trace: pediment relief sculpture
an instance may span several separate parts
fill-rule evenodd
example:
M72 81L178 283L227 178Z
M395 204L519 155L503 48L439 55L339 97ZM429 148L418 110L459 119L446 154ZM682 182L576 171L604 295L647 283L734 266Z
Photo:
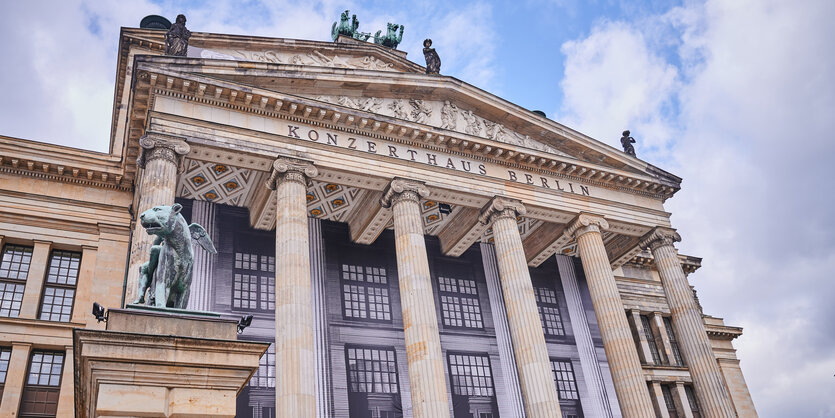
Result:
M316 100L339 105L354 109L393 117L404 120L438 127L521 147L563 156L570 156L547 144L537 141L529 136L511 130L499 123L480 117L470 110L463 110L449 101L432 101L413 99L368 98L341 96L319 96L307 96Z
M301 54L282 51L270 50L260 51L221 49L213 50L203 49L200 54L201 58L223 59L284 64L317 66L337 68L360 69L397 72L393 64L385 62L371 55L359 57L353 56L328 55L317 50L307 53Z

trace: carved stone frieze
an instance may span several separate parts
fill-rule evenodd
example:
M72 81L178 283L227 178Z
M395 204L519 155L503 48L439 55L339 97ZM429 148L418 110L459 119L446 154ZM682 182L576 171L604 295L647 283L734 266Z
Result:
M580 213L568 226L565 230L564 234L574 239L588 232L601 232L606 230L610 227L608 223L602 216L585 213Z
M496 219L507 217L513 218L515 220L517 217L525 215L527 211L521 201L514 199L507 198L499 196L495 196L482 208L478 219L480 223L487 225L491 224Z
M664 245L673 246L675 242L681 242L681 236L677 233L675 229L662 227L657 227L641 238L639 245L642 249L648 247L653 250Z
M157 133L150 132L143 136L139 139L140 153L137 159L137 164L140 168L144 168L147 162L159 158L166 159L177 165L179 171L182 172L184 168L184 157L192 150L184 138Z
M362 69L382 71L397 71L392 63L385 62L373 56L368 55L360 57L333 55L327 55L317 50L304 54L300 54L284 51L267 50L263 51L235 50L207 50L200 51L203 58L226 59L283 64L319 66L337 68Z
M274 191L278 183L285 181L294 181L306 185L307 179L317 177L319 173L317 168L310 162L306 161L281 157L277 159L273 162L272 169L269 177L266 183L266 187Z
M400 178L395 178L386 188L380 201L381 206L385 208L391 207L401 200L410 200L418 202L422 199L429 197L430 191L423 182Z

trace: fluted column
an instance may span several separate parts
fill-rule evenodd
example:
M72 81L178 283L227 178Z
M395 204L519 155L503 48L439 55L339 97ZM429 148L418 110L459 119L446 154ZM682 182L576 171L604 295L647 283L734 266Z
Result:
M207 251L201 251L197 250L194 254L193 274L187 307L192 310L208 311L213 308L213 303L212 296L214 292L214 268L217 254L213 254ZM217 242L215 223L216 204L208 201L194 200L192 208L191 222L196 223L204 227L209 237L213 242Z
M625 309L622 303L602 238L601 231L608 228L608 222L601 217L588 214L580 214L566 229L566 234L576 238L579 252L588 284L593 306L597 317L605 351L608 359L615 389L624 418L643 417L652 418L654 413L636 346L633 340Z
M640 243L642 248L650 247L656 266L659 273L671 312L673 326L679 341L680 350L693 380L694 390L704 417L732 417L736 416L729 394L706 332L701 314L678 258L674 243L681 240L677 232L669 228L657 227L643 238Z
M276 333L275 337L276 357L276 417L315 418L316 412L314 334L309 237L306 202L307 179L318 175L318 170L308 161L280 158L274 162L267 186L275 191L276 205L276 256L275 319Z
M190 147L183 138L154 133L149 133L139 139L140 149L140 155L137 161L137 165L144 170L137 181L139 200L133 216L137 219L139 215L152 207L160 205L173 205L178 174L181 170L184 156L190 152ZM137 221L132 237L125 298L125 303L132 303L139 297L138 290L139 266L148 260L154 237L146 233L141 224Z
M405 341L412 399L413 417L418 418L449 417L450 413L444 373L444 364L440 340L429 266L424 237L424 228L419 205L420 199L429 196L429 191L423 183L403 179L395 178L386 189L381 200L382 207L392 207L398 271L404 328Z
M552 373L545 340L536 303L535 296L522 243L517 224L516 217L526 214L525 207L518 201L495 196L482 210L479 220L485 224L492 225L495 243L495 248L502 290L507 310L508 322L514 351L525 410L528 418L551 417L562 417L559 402Z

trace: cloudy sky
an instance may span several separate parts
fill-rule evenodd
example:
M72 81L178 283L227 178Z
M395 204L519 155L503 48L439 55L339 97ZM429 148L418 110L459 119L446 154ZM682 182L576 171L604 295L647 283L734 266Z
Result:
M330 25L346 7L359 16L362 30L375 32L390 21L407 25L402 46L416 62L423 63L420 42L430 36L443 60L442 72L490 91L524 107L544 110L550 117L616 147L621 130L632 129L639 156L684 178L683 189L666 204L685 241L678 245L683 253L704 257L703 268L690 276L707 313L725 318L728 324L745 327L745 334L736 342L753 399L762 417L835 417L835 230L832 170L835 165L835 0L738 0L634 3L611 0L519 0L504 3L412 0L407 7L391 1L212 1L207 3L174 1L72 1L1 2L0 87L0 134L103 151L108 147L119 26L136 26L144 15L185 13L192 31L329 40Z

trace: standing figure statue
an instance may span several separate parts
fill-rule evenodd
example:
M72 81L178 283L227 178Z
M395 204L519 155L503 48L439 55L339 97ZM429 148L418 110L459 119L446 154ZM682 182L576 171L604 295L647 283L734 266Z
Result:
M432 39L425 39L423 43L424 46L423 51L425 57L426 65L426 74L434 75L438 75L440 70L441 65L441 61L435 49L431 47L432 43Z
M196 240L201 247L213 254L217 252L211 240L203 227L195 223L188 225L180 212L183 206L177 203L171 206L156 206L142 213L139 217L141 224L148 234L157 236L151 248L149 261L139 267L140 274L137 299L134 303L168 308L186 309L188 304L194 259L193 240ZM146 301L145 295L150 287L150 293Z
M622 138L620 139L624 152L635 157L636 153L633 145L631 144L636 143L636 140L630 136L630 132L631 131L627 130L622 132Z
M192 33L185 27L186 22L186 18L183 14L179 14L174 24L172 24L165 37L165 55L182 56L187 56L188 41Z

